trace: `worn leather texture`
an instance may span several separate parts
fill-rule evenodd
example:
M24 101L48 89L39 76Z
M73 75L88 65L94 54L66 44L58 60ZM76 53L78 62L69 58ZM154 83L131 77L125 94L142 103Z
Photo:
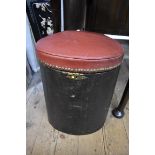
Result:
M78 31L63 31L65 32L60 32L53 35L48 36L38 41L36 45L37 57L38 55L39 60L50 65L61 67L70 68L77 69L75 68L82 69L91 69L106 68L116 66L120 64L122 60L123 56L123 49L120 44L116 41L112 39L101 34L94 33L90 32Z
M53 127L58 130L70 134L79 135L88 134L92 133L98 130L103 126L106 119L107 113L109 109L115 86L119 70L119 67L112 70L98 73L78 75L79 78L70 78L70 72L66 72L53 69L49 68L45 65L41 63L41 72L43 83L45 97L48 116L48 120ZM84 76L84 78L80 78L80 76Z

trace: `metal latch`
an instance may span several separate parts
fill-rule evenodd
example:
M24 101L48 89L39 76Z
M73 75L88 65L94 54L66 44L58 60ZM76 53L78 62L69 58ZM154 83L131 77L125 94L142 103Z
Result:
M83 74L79 73L75 73L67 72L67 76L66 77L73 80L82 80L88 78Z

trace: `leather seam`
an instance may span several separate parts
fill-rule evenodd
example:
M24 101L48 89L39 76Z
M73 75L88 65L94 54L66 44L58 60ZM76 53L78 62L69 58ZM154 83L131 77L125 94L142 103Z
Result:
M49 68L57 69L66 71L79 72L85 72L89 73L92 72L107 71L111 70L115 68L116 68L122 64L120 63L118 64L113 66L100 68L92 69L88 69L76 68L62 67L55 65L50 64L41 60L40 61L41 63Z

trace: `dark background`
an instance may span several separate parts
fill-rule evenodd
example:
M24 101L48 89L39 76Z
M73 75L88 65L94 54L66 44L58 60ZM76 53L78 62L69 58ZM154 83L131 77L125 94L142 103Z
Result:
M89 31L97 32L105 34L126 35L129 36L129 0L64 0L64 30L77 30L77 29ZM49 2L51 6L52 14L50 15L52 19L53 23L53 25L54 33L59 32L61 29L61 1L59 0L27 0L27 13L32 29L34 36L36 41L45 36L39 35L39 31L37 26L35 25L38 25L37 20L35 20L35 12L34 12L32 7L33 3L38 3Z

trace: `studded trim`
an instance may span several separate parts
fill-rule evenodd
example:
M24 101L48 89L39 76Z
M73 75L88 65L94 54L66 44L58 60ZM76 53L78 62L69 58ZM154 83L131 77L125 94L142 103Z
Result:
M84 72L88 73L93 72L106 71L111 70L115 68L116 68L122 64L120 63L114 66L108 67L99 68L95 69L87 69L73 68L62 67L55 65L49 64L41 60L39 60L40 62L41 63L49 68L54 69L56 69L65 71L78 72L82 72L80 73Z

